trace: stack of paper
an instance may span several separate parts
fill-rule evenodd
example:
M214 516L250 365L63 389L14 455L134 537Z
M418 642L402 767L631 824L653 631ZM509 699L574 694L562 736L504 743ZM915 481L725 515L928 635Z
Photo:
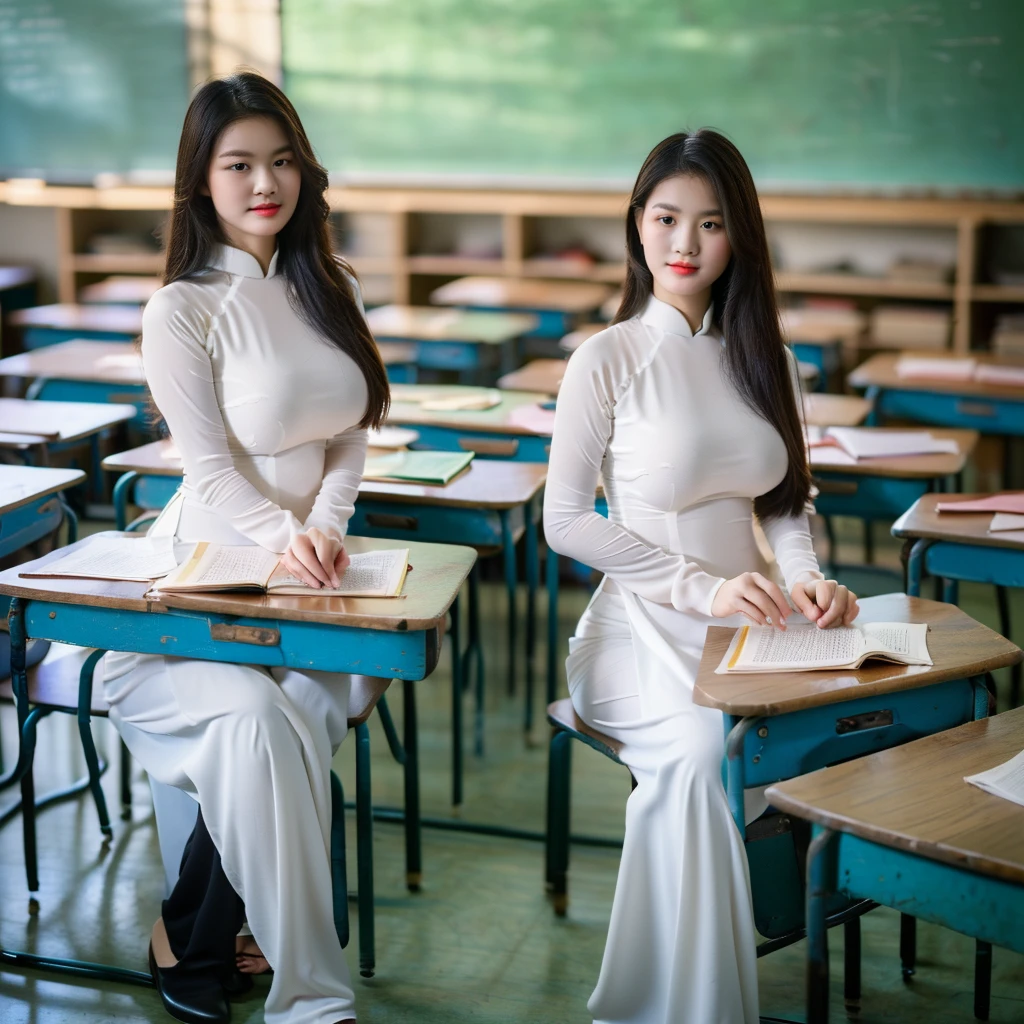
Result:
M928 431L891 431L873 428L854 428L832 427L827 432L827 437L832 439L839 447L854 459L880 458L930 454L958 454L959 450L956 440L936 438Z
M1024 806L1024 750L1006 762L984 772L965 777L964 781L978 787L991 794Z
M896 375L903 379L929 379L955 381L968 381L973 379L977 366L976 360L969 358L936 358L903 356L896 362Z
M980 364L976 369L974 377L976 381L998 385L1016 387L1024 386L1024 366L1001 365L995 364Z
M1024 531L1024 515L1008 513L995 513L988 528L988 533L993 533L1017 531Z
M947 501L937 503L935 507L937 512L976 513L986 512L993 513L1009 513L1019 515L1024 515L1024 492L1013 492L990 495L984 498L961 501Z
M78 548L34 571L19 573L24 578L75 578L148 582L165 575L177 567L172 537L153 538L111 533L95 535Z

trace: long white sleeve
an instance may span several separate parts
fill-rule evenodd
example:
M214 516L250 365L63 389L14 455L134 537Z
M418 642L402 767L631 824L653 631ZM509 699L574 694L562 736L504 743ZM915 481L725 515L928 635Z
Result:
M180 451L187 481L202 503L222 515L238 532L270 551L283 552L302 527L296 516L268 499L235 468L221 411L218 404L211 361L204 344L208 327L200 310L176 304L162 290L147 304L143 316L142 353L145 375L154 399Z
M343 540L346 534L348 522L353 512L364 467L367 444L367 430L357 427L342 433L329 440L326 449L323 481L312 508L303 526L305 530L315 527L326 533L331 533Z
M612 427L616 399L629 383L628 371L620 365L618 355L599 335L588 340L570 359L559 391L544 502L544 526L546 541L555 551L578 560L606 574L612 581L648 600L710 615L711 603L724 580L706 573L698 564L650 544L594 511L595 493Z
M813 579L825 579L820 571L810 532L808 513L813 513L813 506L808 505L806 512L796 516L773 520L761 525L789 591L795 584ZM797 361L791 349L787 349L790 376L796 400L798 413L802 426L804 419L802 388Z

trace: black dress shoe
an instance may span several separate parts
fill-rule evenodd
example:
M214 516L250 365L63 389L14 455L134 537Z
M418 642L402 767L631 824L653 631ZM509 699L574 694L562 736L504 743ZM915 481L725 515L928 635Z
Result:
M228 999L236 999L244 996L251 992L254 986L253 976L232 968L223 975L221 980L224 991Z
M162 968L157 965L151 944L149 948L149 965L151 974L164 1006L170 1015L184 1024L227 1024L230 1020L230 1009L220 977L216 974L211 974L180 970L176 967Z

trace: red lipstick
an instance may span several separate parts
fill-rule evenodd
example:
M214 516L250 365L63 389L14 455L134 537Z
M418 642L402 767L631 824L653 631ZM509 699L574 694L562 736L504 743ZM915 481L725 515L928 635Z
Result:
M251 211L263 217L272 217L280 210L280 204L266 203L251 208Z
M680 276L689 276L695 274L700 267L683 261L673 263L668 264L669 269Z

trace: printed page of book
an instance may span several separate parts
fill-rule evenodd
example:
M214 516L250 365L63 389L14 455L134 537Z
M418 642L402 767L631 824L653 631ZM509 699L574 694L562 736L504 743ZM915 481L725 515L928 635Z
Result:
M188 559L174 572L158 582L154 590L163 591L223 590L242 589L264 589L279 560L279 555L256 545L224 545L201 542L196 545Z
M146 582L156 579L174 570L177 564L173 548L173 539L169 537L156 538L98 534L91 538L88 544L50 563L43 570L18 574L26 578L75 578L120 580Z
M409 549L387 549L353 554L338 588L312 588L281 568L275 572L267 588L268 592L276 595L299 596L398 597L401 592L408 566Z
M739 630L715 673L797 671L855 667L869 654L884 654L895 660L912 664L931 664L925 639L926 624L874 623L862 627L836 627L821 630L816 625L798 626L794 625L783 631L769 626L744 626Z
M984 772L965 777L964 781L980 788L991 794L1024 806L1024 750L1006 762Z

